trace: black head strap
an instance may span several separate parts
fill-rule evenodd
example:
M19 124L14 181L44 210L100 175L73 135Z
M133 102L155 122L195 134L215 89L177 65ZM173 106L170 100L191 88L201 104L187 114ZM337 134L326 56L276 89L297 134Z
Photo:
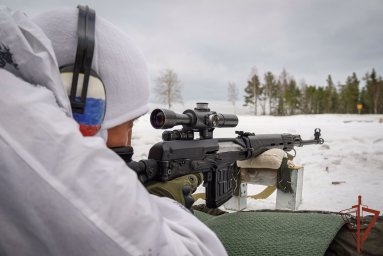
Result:
M91 9L87 6L80 6L76 7L79 9L78 27L77 31L78 39L76 55L76 59L74 64L73 73L72 84L70 94L70 100L73 113L74 112L80 113L84 113L85 106L90 74L91 74L91 68L95 42L95 11ZM76 101L76 95L79 75L80 73L84 73L83 87L82 85L81 99Z

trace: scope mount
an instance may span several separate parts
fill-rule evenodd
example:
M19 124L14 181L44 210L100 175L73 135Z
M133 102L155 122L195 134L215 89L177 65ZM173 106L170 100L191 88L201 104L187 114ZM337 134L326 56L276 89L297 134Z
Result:
M184 129L178 130L164 131L162 134L162 138L164 141L183 140L194 140L194 133L197 132L199 133L199 139L211 139L213 138L213 134L214 128L210 127L211 128L204 128L194 129L186 127L182 128Z
M165 131L162 133L162 137L163 141L167 141L182 140L193 140L194 138L194 131L192 130L173 130L171 131Z
M182 125L182 129L178 130L166 131L163 132L162 137L163 141L184 140L194 140L194 133L199 132L199 139L213 139L213 132L216 127L236 127L238 123L238 116L231 114L223 114L211 111L207 103L200 103L199 101L194 109L187 109L181 114L175 112L167 109L156 109L152 111L150 121L153 127L157 129L164 129L171 128L178 125Z

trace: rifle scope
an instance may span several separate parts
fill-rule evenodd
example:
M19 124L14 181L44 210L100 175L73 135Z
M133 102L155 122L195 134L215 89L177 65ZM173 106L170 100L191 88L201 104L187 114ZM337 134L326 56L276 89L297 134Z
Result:
M153 110L150 117L150 121L152 126L157 129L164 129L171 128L178 125L183 125L184 129L195 130L193 131L219 127L236 127L238 123L238 116L231 114L220 114L210 110L208 107L208 103L197 103L197 107L193 110L189 109L184 111L182 114L176 113L174 111L166 109L157 109Z

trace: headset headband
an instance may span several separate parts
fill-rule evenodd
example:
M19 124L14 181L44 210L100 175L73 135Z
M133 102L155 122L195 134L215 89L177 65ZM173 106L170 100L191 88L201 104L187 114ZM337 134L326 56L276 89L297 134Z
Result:
M78 27L77 32L78 36L78 40L76 53L76 57L73 70L72 84L69 98L71 103L72 111L78 113L84 113L85 106L87 93L88 89L89 77L91 73L91 68L95 42L95 11L91 9L87 6L79 6L77 7L79 10ZM76 100L76 96L78 80L80 72L84 74L83 83L80 100Z

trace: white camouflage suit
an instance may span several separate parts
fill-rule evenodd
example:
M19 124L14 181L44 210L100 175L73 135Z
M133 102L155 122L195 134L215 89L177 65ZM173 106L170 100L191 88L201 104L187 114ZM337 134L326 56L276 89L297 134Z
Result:
M104 139L100 137L82 137L78 125L72 118L68 100L60 80L58 68L60 60L56 57L51 43L40 28L24 14L0 7L0 43L2 60L0 68L0 255L176 255L226 255L225 249L214 233L175 201L150 195L137 179L135 173L113 152L106 147ZM134 105L129 112L131 116L118 119L117 111L106 116L109 126L116 125L143 114L142 109L134 114ZM95 59L94 65L101 67L99 54ZM72 7L71 12L76 16L77 9ZM144 85L143 91L148 91L148 86ZM97 20L96 27L102 23ZM145 102L148 96L143 96Z

